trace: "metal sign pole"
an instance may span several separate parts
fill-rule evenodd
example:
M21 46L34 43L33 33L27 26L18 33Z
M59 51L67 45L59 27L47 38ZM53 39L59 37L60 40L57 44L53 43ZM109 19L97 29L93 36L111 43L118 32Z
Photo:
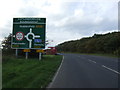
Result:
M39 52L39 60L41 60L41 52Z
M18 56L18 49L16 49L16 59Z
M26 52L26 59L28 59L28 52Z

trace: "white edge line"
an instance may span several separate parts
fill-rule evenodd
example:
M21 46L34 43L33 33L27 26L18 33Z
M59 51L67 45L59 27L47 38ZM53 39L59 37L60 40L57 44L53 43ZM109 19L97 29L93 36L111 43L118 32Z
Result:
M64 57L64 55L61 63L56 73L55 74L55 75L52 80L52 82L48 85L49 86L45 88L51 88L51 87L53 84L60 70L63 63Z
M119 72L110 68L105 66L106 65L103 65L101 66L105 68L118 74L120 74Z

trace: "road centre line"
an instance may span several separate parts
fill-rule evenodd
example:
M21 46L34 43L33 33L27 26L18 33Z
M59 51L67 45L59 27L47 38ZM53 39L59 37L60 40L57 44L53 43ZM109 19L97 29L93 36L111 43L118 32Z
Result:
M88 59L90 61L94 63L97 63L95 61Z
M105 68L118 74L120 74L120 72L119 72L108 67L104 65L101 66ZM88 59L90 62L97 63L95 61Z
M120 74L119 72L110 68L105 66L106 65L103 65L101 66L105 68L118 74Z

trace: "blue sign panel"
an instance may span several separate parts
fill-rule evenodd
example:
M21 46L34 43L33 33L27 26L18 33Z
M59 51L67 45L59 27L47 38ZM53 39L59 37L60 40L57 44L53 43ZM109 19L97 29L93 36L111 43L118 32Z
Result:
M37 43L41 43L43 41L40 39L34 39L34 42Z

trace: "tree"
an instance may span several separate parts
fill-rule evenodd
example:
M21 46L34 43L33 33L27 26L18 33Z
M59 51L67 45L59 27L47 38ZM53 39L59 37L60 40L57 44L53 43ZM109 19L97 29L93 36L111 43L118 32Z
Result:
M2 42L2 45L3 49L11 49L11 42L12 34L10 33L7 38L6 36Z
M119 55L120 49L120 32L111 32L113 33L101 34L94 34L92 37L82 38L80 40L68 41L58 45L57 48L59 52L59 49L62 53L62 51L67 52L73 52L88 53L112 53L110 54L118 53Z

